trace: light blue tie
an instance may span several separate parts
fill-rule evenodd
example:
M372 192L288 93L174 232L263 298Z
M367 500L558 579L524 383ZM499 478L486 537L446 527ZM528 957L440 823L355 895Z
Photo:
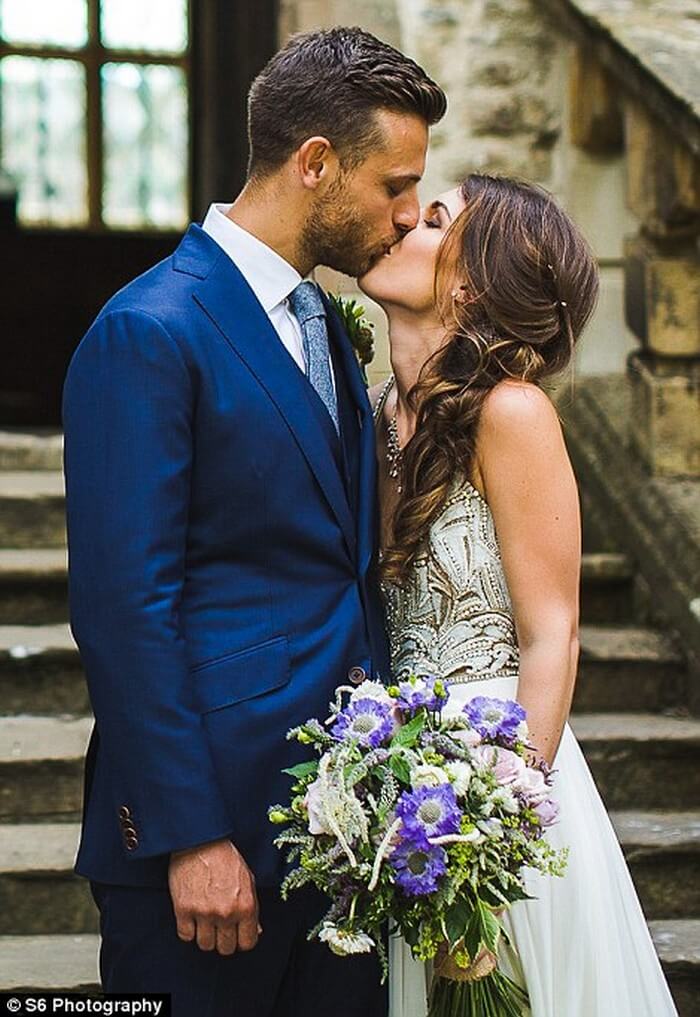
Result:
M302 281L289 296L290 306L300 325L302 334L308 379L326 407L338 433L339 429L337 401L331 377L329 345L325 310L318 287L312 281Z

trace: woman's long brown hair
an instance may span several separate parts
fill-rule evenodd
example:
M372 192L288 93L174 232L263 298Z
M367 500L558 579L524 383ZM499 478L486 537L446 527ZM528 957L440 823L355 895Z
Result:
M568 367L575 345L596 304L599 282L596 261L580 232L547 191L531 184L509 179L472 174L460 186L466 207L450 228L440 249L435 282L436 300L449 337L444 345L426 362L408 398L417 415L415 433L403 451L402 491L392 517L392 538L383 556L382 575L388 581L401 582L422 546L431 525L442 510L456 474L472 479L479 417L488 392L508 377L538 384Z

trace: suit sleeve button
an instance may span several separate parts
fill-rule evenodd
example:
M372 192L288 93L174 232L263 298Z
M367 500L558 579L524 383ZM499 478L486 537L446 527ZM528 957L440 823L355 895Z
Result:
M131 818L131 812L128 806L122 805L119 809L119 815L121 819L127 819Z

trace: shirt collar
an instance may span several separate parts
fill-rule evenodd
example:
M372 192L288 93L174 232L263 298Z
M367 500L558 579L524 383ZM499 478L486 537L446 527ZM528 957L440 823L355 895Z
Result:
M202 226L203 230L215 240L236 265L267 314L287 297L302 280L301 275L283 258L266 244L232 221L227 214L232 205L215 203L210 206Z

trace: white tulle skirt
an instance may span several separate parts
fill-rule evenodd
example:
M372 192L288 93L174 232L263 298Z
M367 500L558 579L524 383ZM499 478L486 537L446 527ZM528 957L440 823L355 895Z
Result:
M622 851L585 759L570 727L566 725L554 764L556 769L554 795L560 806L559 822L546 834L553 847L570 846L567 873L562 877L545 877L529 870L525 884L534 900L515 903L503 922L518 955L504 946L499 959L502 969L529 991L532 1017L678 1017L660 965ZM390 939L390 1017L427 1017L426 996L431 974L430 966L414 960L404 940L396 935ZM508 678L452 685L448 710L457 710L475 694L515 699L518 680Z

